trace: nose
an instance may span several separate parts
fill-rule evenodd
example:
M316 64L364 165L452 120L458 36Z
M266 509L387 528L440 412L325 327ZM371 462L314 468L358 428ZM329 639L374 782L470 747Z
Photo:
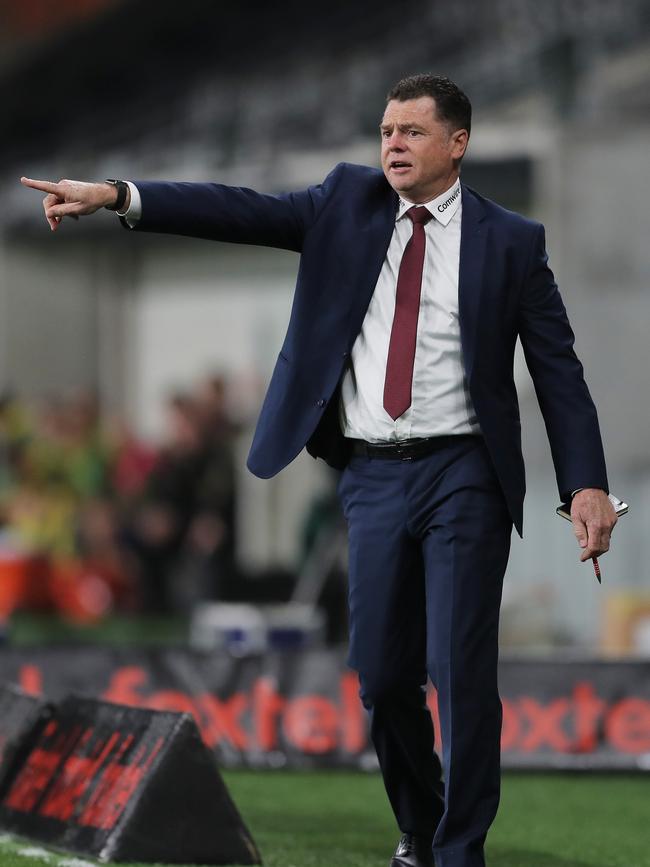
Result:
M405 150L405 141L403 135L400 131L394 131L385 141L389 151L394 152L401 152Z

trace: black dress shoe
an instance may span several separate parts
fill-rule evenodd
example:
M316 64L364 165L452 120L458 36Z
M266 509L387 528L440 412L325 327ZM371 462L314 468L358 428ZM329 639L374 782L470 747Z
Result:
M432 852L431 843L429 840L409 834L403 834L390 863L390 867L434 867L434 862Z

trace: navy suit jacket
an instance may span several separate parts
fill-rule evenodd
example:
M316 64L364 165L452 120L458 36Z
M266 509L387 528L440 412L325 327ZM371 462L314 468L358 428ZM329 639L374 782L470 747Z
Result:
M248 469L261 478L273 477L304 449L340 469L346 464L347 451L337 418L338 388L354 342L360 331L394 228L398 198L380 170L340 163L321 184L300 192L276 196L220 185L136 181L142 200L142 218L136 229L289 249L302 254L289 326L265 398L248 459ZM517 336L521 341L548 433L560 495L564 498L580 486L608 489L605 464L596 411L583 378L582 367L573 350L574 337L553 275L548 266L542 225L508 211L463 185L459 289L459 308L462 351L469 390L479 423L517 530L521 533L525 487L518 402L513 375L513 358Z

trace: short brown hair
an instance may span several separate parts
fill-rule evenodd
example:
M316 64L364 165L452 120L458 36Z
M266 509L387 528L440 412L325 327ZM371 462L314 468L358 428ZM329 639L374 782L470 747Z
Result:
M416 74L402 79L393 86L387 95L387 101L395 100L400 101L415 99L425 96L431 97L435 102L438 118L448 123L454 131L461 129L466 129L469 136L471 129L471 104L467 96L455 83L445 76L429 74Z

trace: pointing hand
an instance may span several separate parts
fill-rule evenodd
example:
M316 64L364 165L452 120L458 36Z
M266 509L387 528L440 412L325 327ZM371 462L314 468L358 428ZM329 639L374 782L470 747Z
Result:
M43 206L46 218L52 231L57 231L63 218L67 216L76 219L80 216L91 214L107 205L115 203L117 196L117 190L113 184L103 183L90 183L72 180L62 180L57 183L42 180L38 180L22 177L20 182L25 186L39 190L47 194L43 200Z

